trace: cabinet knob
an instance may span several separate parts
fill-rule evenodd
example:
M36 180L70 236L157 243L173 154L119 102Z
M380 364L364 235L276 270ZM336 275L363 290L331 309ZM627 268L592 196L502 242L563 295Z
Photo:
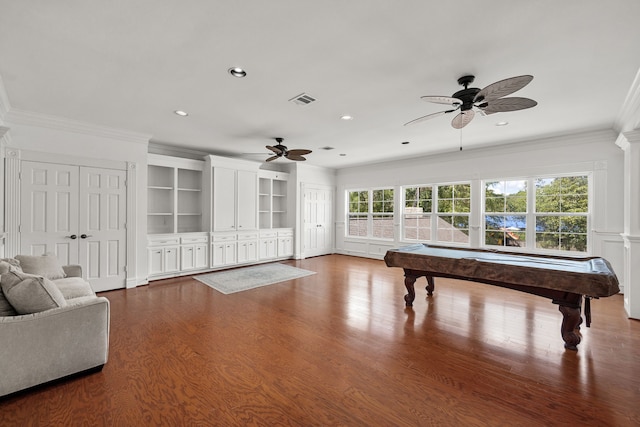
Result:
M74 235L67 236L65 237L72 239L76 239L77 237L77 235L73 234Z

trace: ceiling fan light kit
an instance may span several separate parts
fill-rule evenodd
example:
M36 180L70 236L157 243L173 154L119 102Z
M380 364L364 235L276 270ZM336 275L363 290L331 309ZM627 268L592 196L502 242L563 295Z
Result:
M459 77L458 83L465 88L456 92L451 97L443 96L421 96L422 100L433 103L449 105L454 108L423 116L406 123L405 126L419 123L443 115L458 111L460 112L452 119L451 126L456 129L461 129L470 123L478 111L482 115L488 115L500 112L515 111L535 107L538 103L530 98L514 97L505 97L521 89L532 81L533 76L529 75L518 76L498 81L483 88L469 88L470 84L474 82L476 76L470 75Z

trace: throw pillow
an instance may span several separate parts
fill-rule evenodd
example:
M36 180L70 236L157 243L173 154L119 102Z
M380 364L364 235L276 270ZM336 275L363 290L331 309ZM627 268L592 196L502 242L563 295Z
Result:
M10 316L14 316L18 314L13 307L6 298L0 286L0 317Z
M50 254L48 253L40 256L22 255L16 255L15 258L19 261L23 271L26 273L39 275L51 280L67 277L55 254Z
M8 301L18 314L29 314L43 311L54 308L66 306L66 302L62 294L55 284L45 277L28 274L16 270L13 270L0 276L0 286L5 296Z
M8 272L10 267L13 267L21 271L20 262L14 258L0 258L0 274L4 274L4 273ZM8 263L8 267L6 271L4 269L5 266L6 268Z

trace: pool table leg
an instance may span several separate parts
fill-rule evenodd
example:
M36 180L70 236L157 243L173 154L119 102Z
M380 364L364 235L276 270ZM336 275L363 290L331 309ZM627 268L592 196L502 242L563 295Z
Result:
M415 290L414 285L416 280L418 276L414 275L409 272L405 272L405 278L404 283L406 288L408 292L404 297L406 307L411 307L415 298Z
M433 276L425 276L428 283L428 284L425 288L429 296L432 296L435 287L434 278Z
M565 342L565 348L571 350L578 350L577 346L581 340L580 335L575 332L577 330L582 322L581 313L581 308L572 306L560 305L559 310L563 315L563 319L561 327L561 331L562 337Z

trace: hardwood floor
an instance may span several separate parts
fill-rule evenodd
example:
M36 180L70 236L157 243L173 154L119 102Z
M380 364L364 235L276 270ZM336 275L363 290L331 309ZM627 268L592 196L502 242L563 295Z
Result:
M427 299L422 278L412 310L404 307L403 270L386 267L382 261L334 255L284 263L318 272L311 276L226 296L189 277L154 282L146 287L101 293L111 301L111 336L109 361L101 372L45 386L0 401L0 426L405 426L535 426L568 425L619 426L640 425L640 321L626 319L621 295L592 302L593 324L582 330L583 339L578 352L565 350L559 332L562 316L548 299L491 286L437 278L434 296Z

